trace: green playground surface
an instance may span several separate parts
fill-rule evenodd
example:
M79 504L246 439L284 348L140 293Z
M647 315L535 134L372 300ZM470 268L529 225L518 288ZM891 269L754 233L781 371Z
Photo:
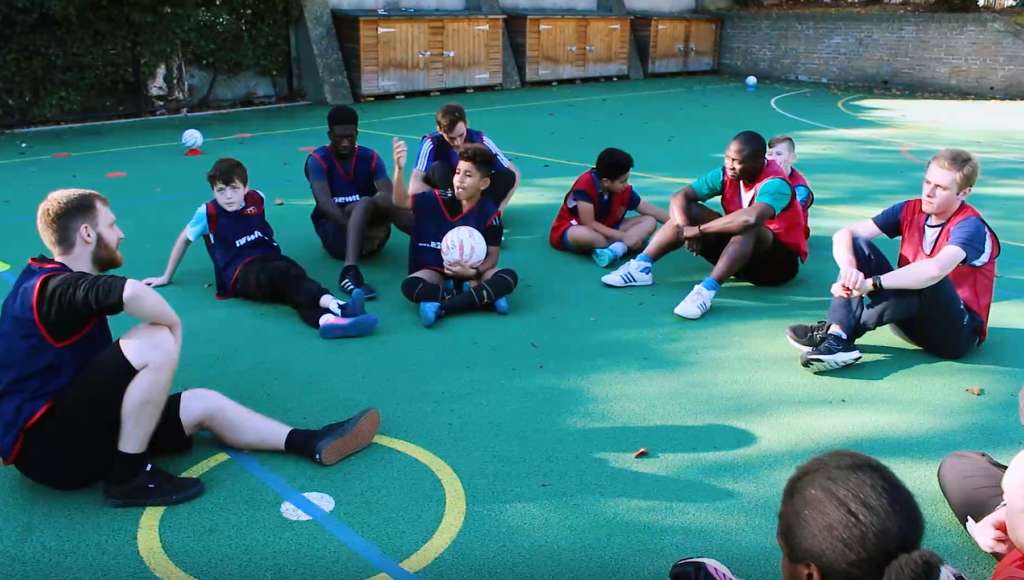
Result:
M776 515L783 484L798 464L828 449L849 448L873 455L891 467L915 493L927 520L926 543L971 577L987 577L994 561L978 551L947 509L934 476L941 458L955 450L977 448L1007 462L1024 444L1017 412L1024 339L1024 135L1024 103L858 95L817 85L767 83L748 93L738 78L708 76L567 85L360 103L360 144L377 149L390 167L390 136L405 136L413 152L441 103L457 100L466 106L471 126L486 131L522 170L524 180L505 215L507 228L500 264L517 269L521 280L507 317L481 313L449 318L426 330L398 288L406 272L407 236L396 231L383 252L362 264L366 278L381 294L368 308L382 320L376 333L362 340L322 341L288 307L215 300L211 266L203 247L191 247L172 285L160 290L184 319L185 341L175 388L208 386L292 424L315 427L372 405L382 412L383 442L329 469L284 455L254 453L221 462L202 474L208 489L202 499L161 512L107 508L98 487L62 494L32 484L11 467L0 471L0 548L6 574L22 577L131 578L184 574L199 577L368 577L383 569L338 538L360 536L388 557L429 578L659 578L682 555L711 555L743 578L777 577ZM267 207L282 249L332 288L341 265L323 251L308 218L313 201L302 171L306 148L324 144L326 106L305 105L184 118L178 117L0 135L0 260L12 266L0 276L0 297L26 258L44 251L35 231L35 206L47 190L88 186L109 196L125 234L123 275L139 278L161 274L174 239L198 205L211 197L204 173L218 156L239 157L249 168L251 186L286 203ZM547 244L547 231L567 188L606 145L626 149L637 159L633 183L644 197L665 207L672 191L720 163L727 140L743 128L795 137L802 170L815 188L810 258L794 283L766 290L730 281L704 319L686 322L671 310L710 267L684 251L660 260L652 287L611 290L600 285L601 271L589 259L554 251ZM945 145L979 153L983 174L971 197L1004 242L988 343L960 362L934 359L881 330L861 340L861 364L820 377L804 371L782 332L787 324L821 319L835 271L829 238L838 227L919 194L925 159ZM328 493L336 503L326 520L294 521L281 517L282 492L276 481L295 491ZM182 472L224 451L204 435L191 452L158 460L167 469ZM205 133L204 156L185 157L177 140L191 126ZM123 315L111 321L116 335L133 323Z

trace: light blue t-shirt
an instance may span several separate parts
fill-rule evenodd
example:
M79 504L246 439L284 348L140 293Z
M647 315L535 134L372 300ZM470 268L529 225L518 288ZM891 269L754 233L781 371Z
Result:
M190 242L194 242L201 237L209 234L209 226L207 218L206 205L205 203L199 206L186 226L185 231L186 235ZM261 196L265 200L264 194L257 190L253 190Z

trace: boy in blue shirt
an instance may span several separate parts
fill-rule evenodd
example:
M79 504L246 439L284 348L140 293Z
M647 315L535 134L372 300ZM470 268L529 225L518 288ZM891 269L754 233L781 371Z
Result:
M364 295L357 289L349 302L340 301L318 283L310 279L300 265L283 254L273 237L273 230L265 218L264 197L260 191L248 189L248 174L243 164L235 159L225 158L217 161L206 176L215 198L200 206L174 243L164 275L143 280L148 286L157 287L169 284L186 251L193 241L200 238L204 240L214 266L218 298L240 297L258 301L289 304L306 324L318 330L322 338L354 337L369 334L377 325L376 317L366 314L363 308Z

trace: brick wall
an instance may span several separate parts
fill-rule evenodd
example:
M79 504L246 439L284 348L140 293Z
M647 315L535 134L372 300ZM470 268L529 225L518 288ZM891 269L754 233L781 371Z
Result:
M885 13L861 14L837 12L780 12L722 13L721 64L722 72L778 79L801 80L950 93L983 97L1024 98L1024 31L1004 17L992 14L909 14Z

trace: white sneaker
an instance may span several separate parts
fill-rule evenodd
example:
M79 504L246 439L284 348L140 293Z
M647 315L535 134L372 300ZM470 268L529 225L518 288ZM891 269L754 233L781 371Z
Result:
M674 314L685 318L694 320L699 318L710 309L715 293L706 289L698 283L691 291L673 310Z
M627 262L614 271L602 277L601 280L605 285L616 287L639 286L644 286L653 284L652 264L648 262L632 259Z

